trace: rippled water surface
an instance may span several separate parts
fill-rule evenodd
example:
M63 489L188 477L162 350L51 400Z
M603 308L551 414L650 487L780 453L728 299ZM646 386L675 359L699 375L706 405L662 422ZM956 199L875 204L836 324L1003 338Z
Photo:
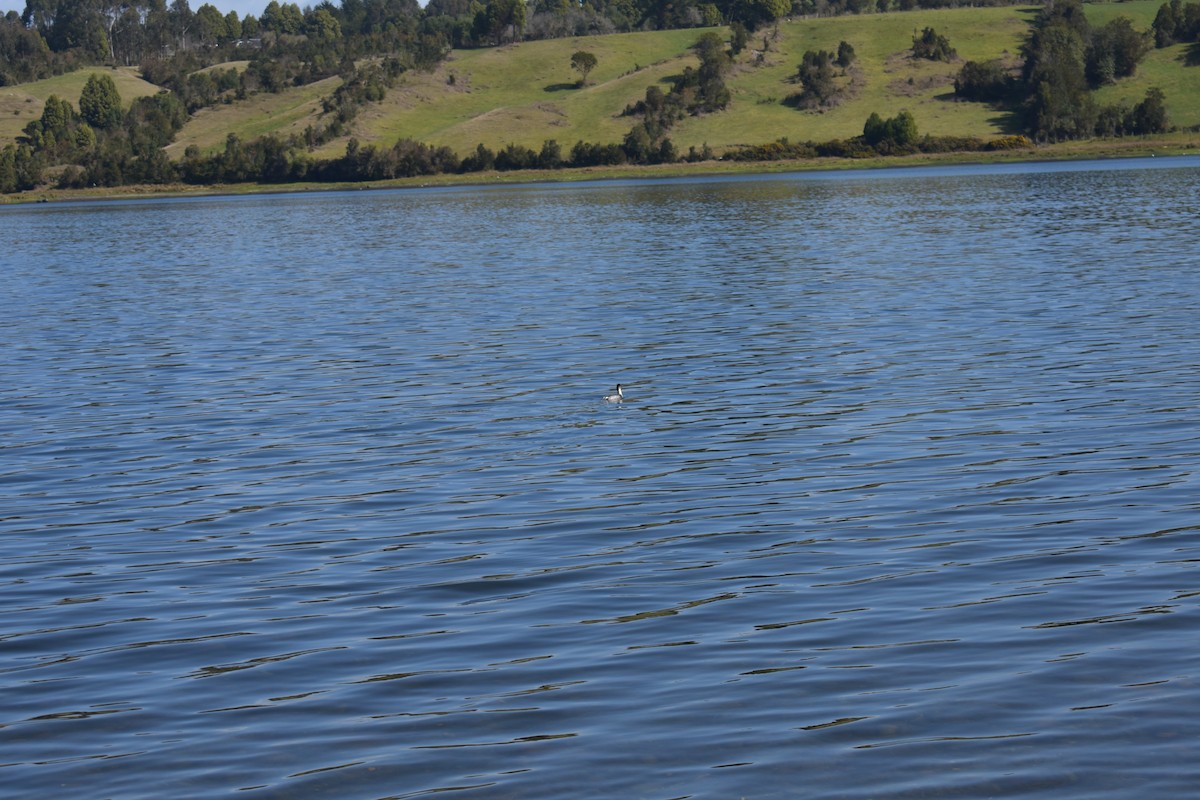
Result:
M1200 232L1200 159L665 182L124 202L1 209L0 401L0 784L24 797L646 798L1187 797L1200 785L1200 425ZM601 400L620 381L625 403Z

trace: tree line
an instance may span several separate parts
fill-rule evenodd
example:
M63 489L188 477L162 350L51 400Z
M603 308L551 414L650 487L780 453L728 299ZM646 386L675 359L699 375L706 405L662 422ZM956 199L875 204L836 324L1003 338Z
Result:
M425 9L456 48L494 45L511 41L593 35L641 30L656 30L740 24L752 32L786 17L832 16L930 8L1014 4L1015 0L582 0L533 0L527 3L516 0L429 0Z
M415 0L343 0L338 6L327 0L302 10L296 3L270 0L260 15L223 14L208 2L193 10L186 0L103 0L27 0L23 14L9 12L0 19L0 86L37 80L90 65L149 66L177 60L202 67L229 60L252 60L249 90L270 90L335 74L346 61L373 56L398 57L416 64L437 62L449 50L449 40Z

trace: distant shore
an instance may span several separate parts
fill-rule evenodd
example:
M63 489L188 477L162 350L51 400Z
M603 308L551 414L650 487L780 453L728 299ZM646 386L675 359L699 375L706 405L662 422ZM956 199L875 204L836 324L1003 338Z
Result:
M71 189L44 188L0 196L0 205L148 198L188 197L455 186L580 182L600 180L741 175L968 164L988 164L1192 155L1200 154L1200 132L1190 131L1147 137L1075 141L1010 151L922 154L855 159L829 158L759 162L709 161L648 166L640 165L431 175L370 182L307 182L272 184L249 183L239 184L193 185L183 183Z

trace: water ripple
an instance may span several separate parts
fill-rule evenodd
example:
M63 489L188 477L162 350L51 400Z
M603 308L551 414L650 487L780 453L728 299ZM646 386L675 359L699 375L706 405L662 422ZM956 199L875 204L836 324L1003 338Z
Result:
M1196 315L1195 159L1138 163L957 169L727 180L117 203L0 210L25 235L2 256L11 289L0 298L0 461L2 778L25 794L401 797L792 797L948 797L1187 796L1193 789L1197 663L1186 646L1200 615ZM599 399L619 380L628 392L619 406Z

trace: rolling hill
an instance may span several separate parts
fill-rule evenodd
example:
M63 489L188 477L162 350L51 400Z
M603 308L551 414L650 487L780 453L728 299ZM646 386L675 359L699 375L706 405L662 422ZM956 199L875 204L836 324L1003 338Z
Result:
M1015 65L1035 7L1015 7L930 10L792 20L753 35L726 81L734 99L725 112L685 118L669 134L681 151L707 144L718 152L735 145L763 143L782 138L821 141L858 135L872 111L888 118L902 110L913 112L922 133L990 137L1018 132L1013 116L982 103L958 102L953 95L953 80L965 60L1001 59ZM481 142L494 149L513 143L536 149L549 138L568 148L577 141L619 142L633 122L621 110L642 98L650 84L667 89L671 78L698 61L689 48L705 30L689 29L525 42L498 48L456 51L433 72L407 72L381 102L366 105L354 121L351 134L364 143L387 145L405 137L467 153ZM260 93L241 101L201 110L185 126L167 152L176 158L191 144L206 152L220 150L231 131L246 140L269 133L298 133L320 121L321 99L336 89L341 79L334 78L275 94ZM1184 66L1185 44L1150 52L1135 76L1098 92L1099 102L1138 101L1152 85L1163 88L1172 124L1182 127L1200 126L1200 67ZM857 58L842 80L850 86L836 106L819 112L800 111L781 102L798 87L790 81L805 50L836 50L841 40L853 45ZM80 89L93 68L35 83L0 89L0 143L15 137L52 92L77 102ZM1148 29L1162 0L1087 5L1089 17L1098 25L1120 14L1130 17L1137 29ZM915 60L909 56L913 35L930 26L947 38L959 57L952 63ZM118 86L124 100L157 90L130 70L116 70ZM582 88L569 60L578 49L595 54L598 64ZM317 156L337 156L344 151L349 135L323 145Z

